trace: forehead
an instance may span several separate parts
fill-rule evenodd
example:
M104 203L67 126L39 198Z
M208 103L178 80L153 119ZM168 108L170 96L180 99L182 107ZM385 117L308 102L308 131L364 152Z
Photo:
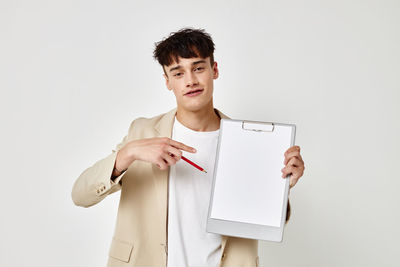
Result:
M183 58L179 56L177 61L174 59L172 63L170 65L166 66L165 66L168 70L172 68L180 67L191 66L194 64L199 63L199 61L205 61L205 63L210 63L210 57L205 58L199 57L187 58Z

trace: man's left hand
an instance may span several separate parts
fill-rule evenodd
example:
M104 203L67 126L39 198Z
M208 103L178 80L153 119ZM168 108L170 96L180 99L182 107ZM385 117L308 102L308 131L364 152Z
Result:
M292 147L291 147L285 152L284 157L285 155L284 163L285 167L281 170L282 172L282 178L286 178L289 174L290 176L290 188L292 188L302 176L304 172L305 166L304 167L304 162L300 154L300 147L298 146L294 146Z

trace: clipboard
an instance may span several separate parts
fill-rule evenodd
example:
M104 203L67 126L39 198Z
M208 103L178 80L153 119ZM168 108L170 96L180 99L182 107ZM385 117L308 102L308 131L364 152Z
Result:
M282 242L285 223L289 189L289 179L283 179L281 170L284 166L284 153L289 147L294 146L296 126L292 124L288 124L227 119L221 119L220 131L217 150L212 189L208 214L206 231L223 235L278 242Z

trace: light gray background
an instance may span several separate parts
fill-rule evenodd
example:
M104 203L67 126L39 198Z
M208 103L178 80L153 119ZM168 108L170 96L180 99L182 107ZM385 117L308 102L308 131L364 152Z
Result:
M83 170L108 154L127 132L130 122L138 116L150 117L167 111L175 106L175 97L165 87L160 66L152 58L153 43L184 26L202 27L210 32L216 44L215 60L219 63L220 77L215 83L215 106L233 118L297 123L297 144L301 146L306 166L305 175L291 192L292 218L286 229L283 243L260 242L260 266L398 266L399 212L399 171L400 29L400 1L374 1L172 1L9 1L1 0L0 4L1 172L0 266L105 266L116 217L119 193L110 196L94 207L87 209L74 206L70 196L73 183Z

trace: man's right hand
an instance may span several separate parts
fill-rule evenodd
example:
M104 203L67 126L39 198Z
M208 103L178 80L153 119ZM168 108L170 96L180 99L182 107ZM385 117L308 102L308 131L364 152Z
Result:
M176 164L181 158L182 154L182 150L191 153L196 153L195 149L182 143L173 140L167 137L158 137L154 138L150 138L131 141L118 151L115 166L117 170L123 171L127 169L133 161L140 160L152 163L162 170L166 169L170 166Z

